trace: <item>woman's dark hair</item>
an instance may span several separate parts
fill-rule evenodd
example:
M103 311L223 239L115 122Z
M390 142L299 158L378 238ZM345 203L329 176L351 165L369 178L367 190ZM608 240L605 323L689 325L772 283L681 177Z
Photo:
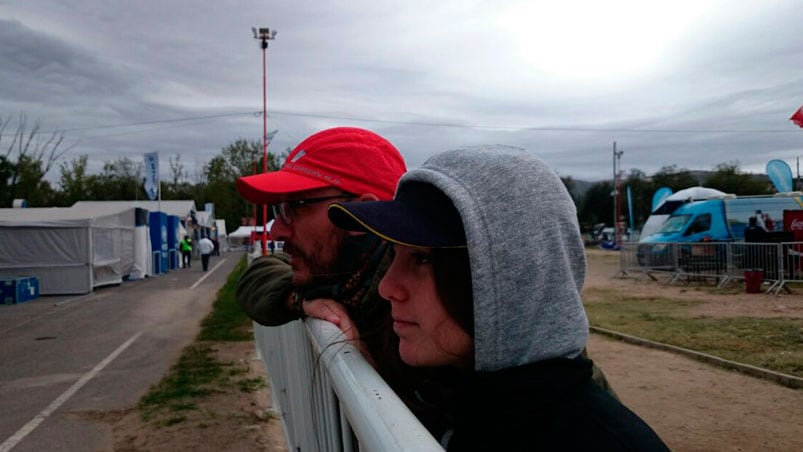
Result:
M433 248L431 256L436 290L448 314L473 338L474 332L473 297L470 264L467 248Z

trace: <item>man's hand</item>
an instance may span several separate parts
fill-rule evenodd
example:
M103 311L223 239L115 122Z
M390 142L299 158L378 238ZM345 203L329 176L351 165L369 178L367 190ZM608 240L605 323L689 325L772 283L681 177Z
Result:
M327 321L334 324L342 331L348 342L355 346L374 368L376 367L374 361L360 337L357 327L351 319L345 307L341 304L329 299L317 299L309 301L304 301L303 306L304 313L309 317L315 318Z
M359 341L359 333L356 326L352 321L348 313L343 305L330 299L317 299L313 300L305 300L303 304L304 313L309 317L325 320L336 325L343 333L349 341Z

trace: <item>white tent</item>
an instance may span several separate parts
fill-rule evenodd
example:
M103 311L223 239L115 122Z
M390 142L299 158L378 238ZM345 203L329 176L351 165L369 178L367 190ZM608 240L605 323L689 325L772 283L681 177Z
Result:
M250 248L250 239L252 232L256 233L258 243L254 246L261 246L261 239L263 228L260 226L239 226L235 231L229 233L228 237L230 246L232 250L241 249L246 249ZM269 235L274 220L270 220L267 224L267 230ZM277 245L281 248L282 243L278 241Z
M79 201L73 204L73 208L81 208L97 210L106 209L118 209L122 207L134 207L144 209L150 212L163 212L170 216L176 216L179 220L175 250L167 250L178 254L178 242L187 234L187 230L183 222L197 214L194 200L165 200L161 201L139 200L121 200L119 201ZM142 271L132 273L132 278L154 275L154 265L150 243L150 226L143 228L137 228L136 234L138 243L148 241L148 249L142 249L138 247L137 262L137 269Z
M34 276L39 278L40 294L81 294L90 292L96 287L112 284L119 284L134 268L135 241L134 234L136 209L127 206L118 209L46 208L0 209L0 274Z
M245 238L249 238L252 231L257 230L261 231L261 228L257 228L253 226L239 226L236 230L229 234L229 238L236 238L240 239Z
M219 242L219 246L221 251L229 251L228 236L226 227L225 220L221 219L215 219L215 226L217 233L217 237Z
M239 226L236 230L227 235L230 238L250 238L252 232L256 231L257 235L261 235L263 230L261 226ZM274 220L270 220L267 225L267 230L269 234Z
M215 223L215 221L213 213L208 211L198 211L196 215L197 222L199 226L207 228L211 228Z

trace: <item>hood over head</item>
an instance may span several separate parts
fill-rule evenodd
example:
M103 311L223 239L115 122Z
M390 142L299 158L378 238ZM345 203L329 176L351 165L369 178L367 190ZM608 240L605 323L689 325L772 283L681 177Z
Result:
M559 177L544 162L522 149L504 146L484 146L448 151L432 157L419 168L409 171L399 182L397 198L421 183L431 184L448 197L459 213L469 253L472 282L475 338L475 370L491 371L559 357L574 358L584 349L588 335L588 322L581 300L581 291L585 275L585 255L574 203ZM330 218L335 211L343 209L330 209Z
M576 357L585 348L588 334L588 322L580 299L585 273L585 255L574 203L559 177L544 162L522 149L503 146L488 146L449 151L430 158L421 168L410 171L400 180L400 188L410 182L427 182L441 190L451 199L461 216L468 246L472 275L475 327L475 369L490 371L558 357Z

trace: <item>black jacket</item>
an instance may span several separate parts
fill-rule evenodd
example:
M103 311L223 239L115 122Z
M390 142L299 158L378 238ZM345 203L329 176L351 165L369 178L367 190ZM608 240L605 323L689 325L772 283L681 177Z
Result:
M490 450L513 451L550 450L605 451L660 451L668 449L654 431L635 414L592 381L592 362L579 356L574 359L554 359L493 372L472 372L464 376L457 388L454 401L455 427L448 441L447 451Z

